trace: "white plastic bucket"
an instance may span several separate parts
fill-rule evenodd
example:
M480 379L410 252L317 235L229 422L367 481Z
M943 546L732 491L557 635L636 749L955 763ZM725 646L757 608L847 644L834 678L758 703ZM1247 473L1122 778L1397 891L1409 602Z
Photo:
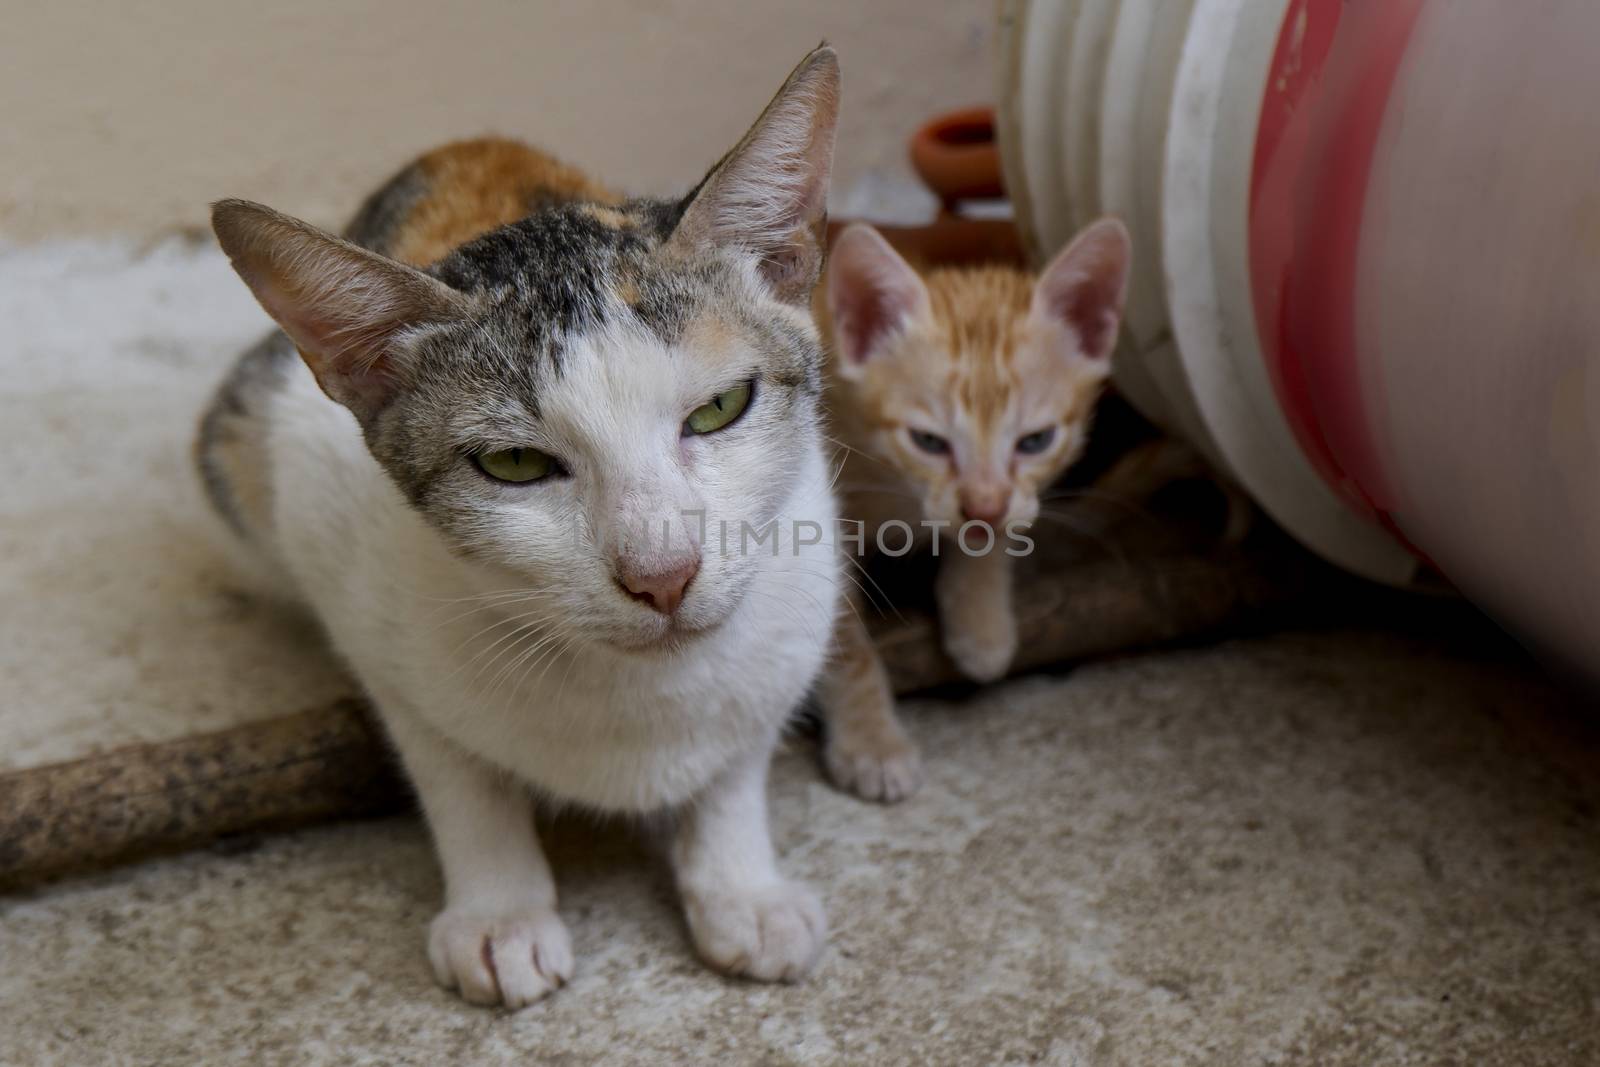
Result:
M1192 440L1238 480L1280 524L1325 558L1368 577L1405 586L1433 567L1516 628L1587 662L1600 642L1600 232L1600 5L1590 0L1545 0L1536 6L1481 0L1007 0L1002 4L999 133L1006 178L1025 237L1042 258L1100 213L1122 216L1135 236L1135 277L1115 376L1123 392L1152 419Z

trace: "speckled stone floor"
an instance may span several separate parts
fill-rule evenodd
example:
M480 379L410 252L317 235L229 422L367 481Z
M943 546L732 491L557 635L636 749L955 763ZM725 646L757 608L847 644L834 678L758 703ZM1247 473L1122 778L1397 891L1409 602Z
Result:
M431 985L421 939L440 892L424 831L413 819L342 825L157 861L0 899L0 1064L918 1064L1517 1065L1600 1065L1600 723L1502 646L1383 633L1290 634L1124 659L956 698L913 701L907 711L928 755L931 785L899 808L863 806L825 786L803 741L778 759L773 812L787 867L822 890L834 930L815 977L798 987L761 987L716 978L693 960L662 869L625 829L568 819L549 834L579 961L577 980L551 1000L515 1015L468 1007Z

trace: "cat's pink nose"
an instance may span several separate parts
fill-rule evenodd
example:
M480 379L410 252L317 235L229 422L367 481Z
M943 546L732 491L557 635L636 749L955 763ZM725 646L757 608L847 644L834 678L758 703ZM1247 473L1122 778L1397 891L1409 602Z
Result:
M964 520L984 522L992 527L998 527L1003 521L1009 509L1009 492L1004 490L962 490L957 494L961 512Z
M682 602L688 586L701 567L698 556L663 570L643 571L632 569L625 563L619 565L616 577L619 585L632 597L664 615L672 615Z

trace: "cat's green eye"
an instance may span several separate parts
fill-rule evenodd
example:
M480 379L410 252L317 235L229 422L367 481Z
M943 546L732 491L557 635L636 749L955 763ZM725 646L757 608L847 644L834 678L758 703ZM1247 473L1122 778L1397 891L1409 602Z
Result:
M711 400L690 412L683 425L683 436L708 434L724 428L734 422L748 407L752 394L752 383L746 382L720 393Z
M499 481L518 484L535 482L556 473L560 469L553 458L547 454L532 448L513 448L497 451L477 454L472 457L474 462L485 474Z

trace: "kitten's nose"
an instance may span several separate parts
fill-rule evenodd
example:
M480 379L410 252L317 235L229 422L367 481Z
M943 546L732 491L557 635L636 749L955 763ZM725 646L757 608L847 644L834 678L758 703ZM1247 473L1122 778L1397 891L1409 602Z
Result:
M698 556L665 569L646 572L634 569L624 562L619 564L616 576L617 583L633 598L647 604L657 612L669 616L677 610L683 599L688 586L700 569L700 560Z
M981 521L996 529L1002 523L1009 509L1009 489L989 489L977 490L961 489L958 494L958 501L963 518L968 521Z

